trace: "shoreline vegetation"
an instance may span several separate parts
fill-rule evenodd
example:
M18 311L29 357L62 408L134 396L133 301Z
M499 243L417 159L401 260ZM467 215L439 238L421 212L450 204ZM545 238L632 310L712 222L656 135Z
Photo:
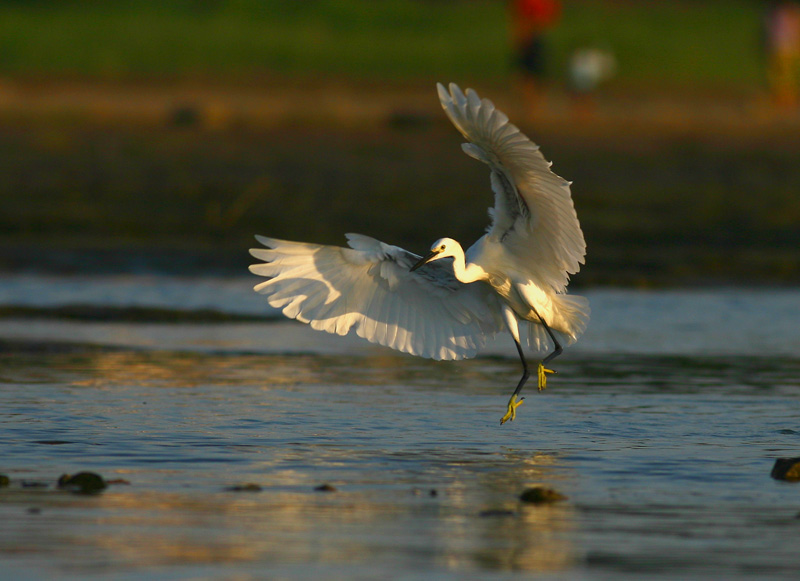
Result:
M360 232L420 253L442 234L470 243L483 233L492 196L485 168L462 155L459 137L439 109L433 82L455 81L491 99L540 146L558 174L573 182L573 196L588 244L587 264L573 280L574 285L793 284L800 282L800 174L796 168L800 114L774 109L761 85L758 2L734 1L624 3L581 0L566 3L562 26L552 34L554 62L559 68L577 43L605 43L617 53L620 75L597 95L591 111L578 110L560 78L555 79L542 110L531 113L520 99L510 75L506 16L500 2L394 0L366 5L355 0L200 2L171 0L143 9L135 2L107 3L79 0L59 4L43 0L31 3L8 2L0 10L0 199L0 271L117 273L127 271L245 273L254 234L343 245L345 232ZM378 49L358 49L367 37Z
M124 85L70 81L17 82L15 94L0 105L0 270L119 271L138 267L166 272L199 271L234 272L248 265L247 250L256 234L344 245L344 232L357 231L420 253L437 237L445 234L468 242L482 235L492 197L485 168L462 155L459 136L447 124L432 88L417 83L376 86L341 85L339 80L320 80L304 88L284 80L263 89L205 91L180 85ZM573 182L573 195L589 248L586 267L573 279L578 284L662 285L719 283L780 284L800 281L800 176L796 170L798 119L775 114L757 97L720 98L671 96L653 102L635 93L602 96L591 119L574 115L567 95L553 93L547 115L526 121L509 85L484 89L537 142L558 173Z

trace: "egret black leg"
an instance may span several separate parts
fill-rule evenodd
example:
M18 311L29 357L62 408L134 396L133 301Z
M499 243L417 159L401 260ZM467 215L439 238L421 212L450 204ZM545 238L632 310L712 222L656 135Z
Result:
M518 396L530 375L528 367L524 353L520 343L515 338L515 343L523 368L523 374L512 396Z
M508 403L507 411L501 420L501 425L507 421L515 419L516 408L521 404L524 398L517 399L530 374L525 356L520 342L514 337L515 344L523 366L523 374ZM546 388L546 374L557 372L545 368L544 365L562 353L563 349L552 331L545 321L534 308L533 313L538 317L540 322L544 327L548 335L554 343L554 351L549 354L539 363L537 372L538 378L538 389L540 391Z
M554 346L554 350L541 361L538 367L538 387L540 391L546 388L546 373L557 373L553 370L547 369L543 366L561 354L564 350L543 317L532 307L531 307L534 313L539 319L545 330L553 342Z
M564 350L543 317L532 307L531 307L534 313L537 317L554 344L554 351L547 356L541 362L545 364L560 355ZM520 348L519 343L517 346L519 351Z
M514 337L515 344L523 367L523 374L515 390L509 400L506 414L500 420L501 425L507 421L515 419L516 409L522 402L525 398L521 398L518 402L517 398L526 382L530 374L523 350L518 340Z

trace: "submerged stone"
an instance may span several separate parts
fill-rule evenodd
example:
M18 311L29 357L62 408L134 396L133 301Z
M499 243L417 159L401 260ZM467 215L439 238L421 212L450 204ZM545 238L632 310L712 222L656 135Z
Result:
M776 460L771 472L771 477L779 480L796 481L800 481L800 457L796 457L794 458L780 458Z
M98 474L90 472L81 472L74 475L69 475L65 474L60 477L58 481L58 487L69 490L76 493L83 494L92 494L97 493L105 489L107 485L103 478Z
M332 485L327 483L326 483L321 485L314 488L315 491L328 492L334 492L338 490Z
M225 488L226 491L237 492L259 492L263 489L260 485L253 483L247 483L245 484L237 485Z
M568 497L560 493L553 489L540 486L525 489L519 497L522 502L534 504L546 504L566 500Z

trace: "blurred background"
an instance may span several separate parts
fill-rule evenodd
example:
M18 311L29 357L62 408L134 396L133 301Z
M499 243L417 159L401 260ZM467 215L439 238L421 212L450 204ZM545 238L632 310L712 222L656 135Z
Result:
M587 265L573 280L576 285L786 284L800 282L800 113L797 106L800 71L800 10L797 3L750 0L592 0L534 1L468 0L0 0L0 272L245 274L254 234L343 245L345 232L361 232L420 253L445 234L469 244L483 233L492 201L487 170L461 153L460 138L440 110L434 82L455 82L491 99L539 145L558 173L573 182L573 196L588 244Z

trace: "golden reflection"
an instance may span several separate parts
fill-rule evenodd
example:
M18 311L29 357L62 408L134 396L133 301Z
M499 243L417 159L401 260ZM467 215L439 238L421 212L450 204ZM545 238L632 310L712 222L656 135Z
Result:
M50 489L34 496L19 487L1 490L5 508L12 507L15 516L0 531L0 557L26 549L69 564L122 570L181 564L254 564L268 575L271 567L296 564L343 565L359 564L380 568L382 563L411 562L415 567L444 568L457 572L496 571L558 572L570 569L577 557L573 543L576 514L570 501L544 506L528 506L517 499L524 489L540 483L569 495L570 469L556 456L522 448L426 446L419 450L363 441L356 445L343 434L340 445L330 438L318 441L306 433L302 445L270 436L255 447L245 475L224 464L219 466L230 473L201 474L178 464L115 468L131 485L115 485L96 496L82 497ZM265 388L295 384L417 385L431 372L428 364L411 365L396 357L361 358L357 365L343 357L211 355L157 352L111 351L85 354L69 360L71 386L113 390L127 385L177 388L202 387L218 398L241 397L236 390L215 388L243 385ZM455 384L448 374L482 390L494 372L471 365L439 368L437 386ZM260 492L227 492L241 477L262 487ZM338 491L327 493L313 491L320 478L330 479ZM414 494L414 489L431 490L437 494ZM30 506L40 510L36 515L25 512Z
M19 527L15 535L0 534L0 554L18 554L24 546L34 553L50 553L54 551L67 555L79 549L87 556L106 563L113 561L120 567L148 567L172 564L187 564L251 562L309 562L346 563L355 559L369 559L372 547L357 535L349 535L347 529L364 527L368 530L391 521L394 510L384 505L344 494L337 497L316 493L271 492L267 493L219 493L200 495L149 493L111 492L89 498L60 493L40 494L32 501L30 493L6 496L6 502L25 504L33 501L42 507L37 523L48 522L48 517L72 508L76 518L71 519L68 526Z
M305 384L334 384L421 387L435 385L438 390L452 390L462 392L465 388L482 391L493 390L505 381L504 375L514 376L517 370L512 360L494 362L490 360L468 361L459 364L419 360L396 354L379 352L370 356L279 354L255 355L229 354L221 355L185 352L157 351L114 350L110 351L89 351L77 357L68 354L60 365L62 370L74 372L76 377L70 382L72 386L102 388L130 385L150 385L158 387L222 387L245 385L268 388Z
M311 563L348 566L354 563L378 565L387 555L423 566L460 571L485 570L555 572L569 569L576 560L571 538L575 520L574 508L567 502L545 506L527 506L516 499L525 486L542 483L553 487L552 470L560 465L554 458L540 454L523 458L511 456L489 458L484 466L443 466L450 476L435 496L413 494L413 487L389 490L337 481L337 493L314 492L308 475L264 472L261 492L230 492L221 487L164 492L136 490L136 471L122 470L133 484L113 486L102 494L88 497L53 491L33 495L21 489L4 491L4 505L23 507L34 505L41 509L37 516L25 516L26 526L15 526L14 535L0 534L0 554L12 554L24 547L65 560L79 558L88 567L97 562L113 569L138 568L182 564L186 565L260 563L268 570L270 566Z
M526 488L537 485L558 486L563 479L553 470L561 467L556 457L547 454L508 452L497 470L489 471L479 479L477 499L474 482L459 479L447 492L448 498L458 510L449 515L442 524L441 538L445 540L446 548L441 557L449 568L459 569L477 566L483 569L552 572L568 569L574 564L576 557L570 534L575 528L576 514L569 502L540 506L525 505L517 497Z
M520 570L540 572L553 572L567 569L575 563L575 557L573 547L569 541L568 534L572 528L573 511L567 504L533 507L520 507L516 518L488 517L483 518L478 533L483 548L477 547L471 559L482 568L497 570Z
M80 365L89 376L72 382L74 386L95 387L112 387L122 385L150 385L166 387L228 386L254 383L265 386L305 383L312 383L319 380L319 367L309 360L309 365L298 364L298 356L265 356L253 357L230 355L219 357L185 353L143 353L127 351L91 353Z

